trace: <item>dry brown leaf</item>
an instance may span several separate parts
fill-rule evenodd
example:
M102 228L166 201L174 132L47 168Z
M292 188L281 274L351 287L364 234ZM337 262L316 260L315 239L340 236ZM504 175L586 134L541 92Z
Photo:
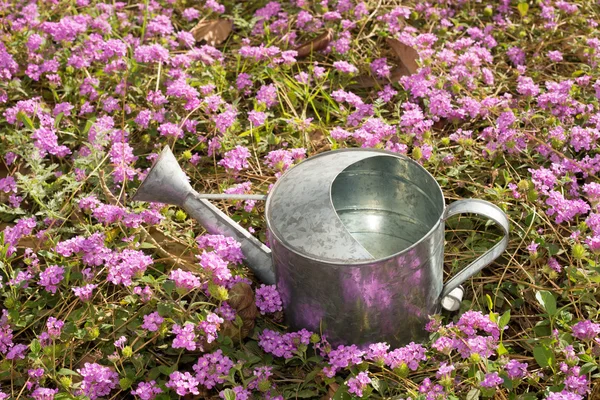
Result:
M413 74L417 71L419 67L416 61L419 57L417 51L411 47L406 45L395 39L390 38L386 38L386 42L392 49L394 53L397 58L402 64L408 70L409 74Z
M326 48L333 38L333 30L328 28L325 32L313 39L299 46L295 49L298 53L296 58L301 58L305 57L309 55L314 51L318 51L322 50Z
M325 151L331 150L331 144L328 139L323 130L317 128L311 131L307 134L311 146L313 150L313 153L318 154Z
M218 19L214 20L204 20L199 22L190 32L198 42L203 41L212 46L218 45L226 40L233 28L233 21L226 19Z

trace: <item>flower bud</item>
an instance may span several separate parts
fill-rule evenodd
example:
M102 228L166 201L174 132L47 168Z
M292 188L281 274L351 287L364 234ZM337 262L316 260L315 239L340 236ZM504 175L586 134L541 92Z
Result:
M180 210L177 210L174 216L174 219L179 222L183 222L186 220L187 216L187 215L184 211Z
M100 333L100 331L98 327L90 327L92 328L88 328L88 336L89 340L94 340L99 337Z
M406 378L409 374L410 371L408 366L406 363L402 363L400 366L400 367L395 368L394 371L396 374L403 378Z
M133 352L131 346L126 346L122 349L122 353L125 358L128 358L132 356Z
M72 384L72 380L70 377L66 376L63 376L59 378L59 382L65 389L69 389L70 388Z
M418 160L420 160L422 157L422 150L418 147L414 147L412 151L412 155L413 159Z
M320 340L321 339L319 335L315 333L313 333L310 337L310 342L314 344L318 343Z
M272 386L270 381L267 379L259 382L258 387L259 391L264 392L268 391L271 387Z
M211 296L217 300L221 301L225 301L229 299L229 294L226 288L222 286L213 284L209 284L209 292Z
M586 257L586 250L584 246L578 243L572 246L572 255L576 260L580 260Z

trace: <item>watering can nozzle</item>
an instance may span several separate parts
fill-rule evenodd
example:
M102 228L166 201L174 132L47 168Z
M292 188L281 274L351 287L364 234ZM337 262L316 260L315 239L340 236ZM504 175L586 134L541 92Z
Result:
M211 234L217 234L234 237L241 244L241 248L248 266L261 281L267 284L275 284L275 278L272 265L271 251L263 244L207 200L206 197L213 198L232 198L234 197L213 196L200 194L192 188L186 175L179 165L169 147L165 147L133 197L134 201L156 202L176 205L183 208L188 214L198 221ZM265 196L259 195L255 199L259 200ZM242 199L248 199L247 195Z

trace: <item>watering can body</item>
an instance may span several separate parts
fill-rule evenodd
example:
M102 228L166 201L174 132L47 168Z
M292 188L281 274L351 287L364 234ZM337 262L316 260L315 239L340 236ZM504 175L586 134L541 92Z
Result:
M425 339L427 334L424 328L430 316L440 311L442 300L461 283L498 257L507 246L508 220L500 209L488 202L470 199L457 201L446 207L441 189L433 177L419 164L402 155L381 150L367 149L347 149L328 152L309 158L286 172L273 187L267 198L266 215L270 250L193 190L168 149L163 152L136 194L135 200L155 201L180 205L211 233L232 236L241 242L246 262L260 280L268 284L276 284L282 299L287 324L293 329L306 329L326 335L330 343L363 345L383 341L395 346ZM475 213L492 219L504 232L504 239L445 284L443 278L444 224L446 218L458 213Z

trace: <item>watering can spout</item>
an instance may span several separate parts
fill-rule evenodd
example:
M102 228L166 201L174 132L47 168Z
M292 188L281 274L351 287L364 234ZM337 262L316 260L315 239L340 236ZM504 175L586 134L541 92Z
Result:
M188 178L180 167L169 147L165 147L137 191L133 198L134 201L141 201L156 202L176 205L183 208L187 213L195 219L211 234L219 234L232 237L241 243L241 249L245 257L246 264L263 283L271 285L276 283L272 265L271 250L235 222L191 187Z

